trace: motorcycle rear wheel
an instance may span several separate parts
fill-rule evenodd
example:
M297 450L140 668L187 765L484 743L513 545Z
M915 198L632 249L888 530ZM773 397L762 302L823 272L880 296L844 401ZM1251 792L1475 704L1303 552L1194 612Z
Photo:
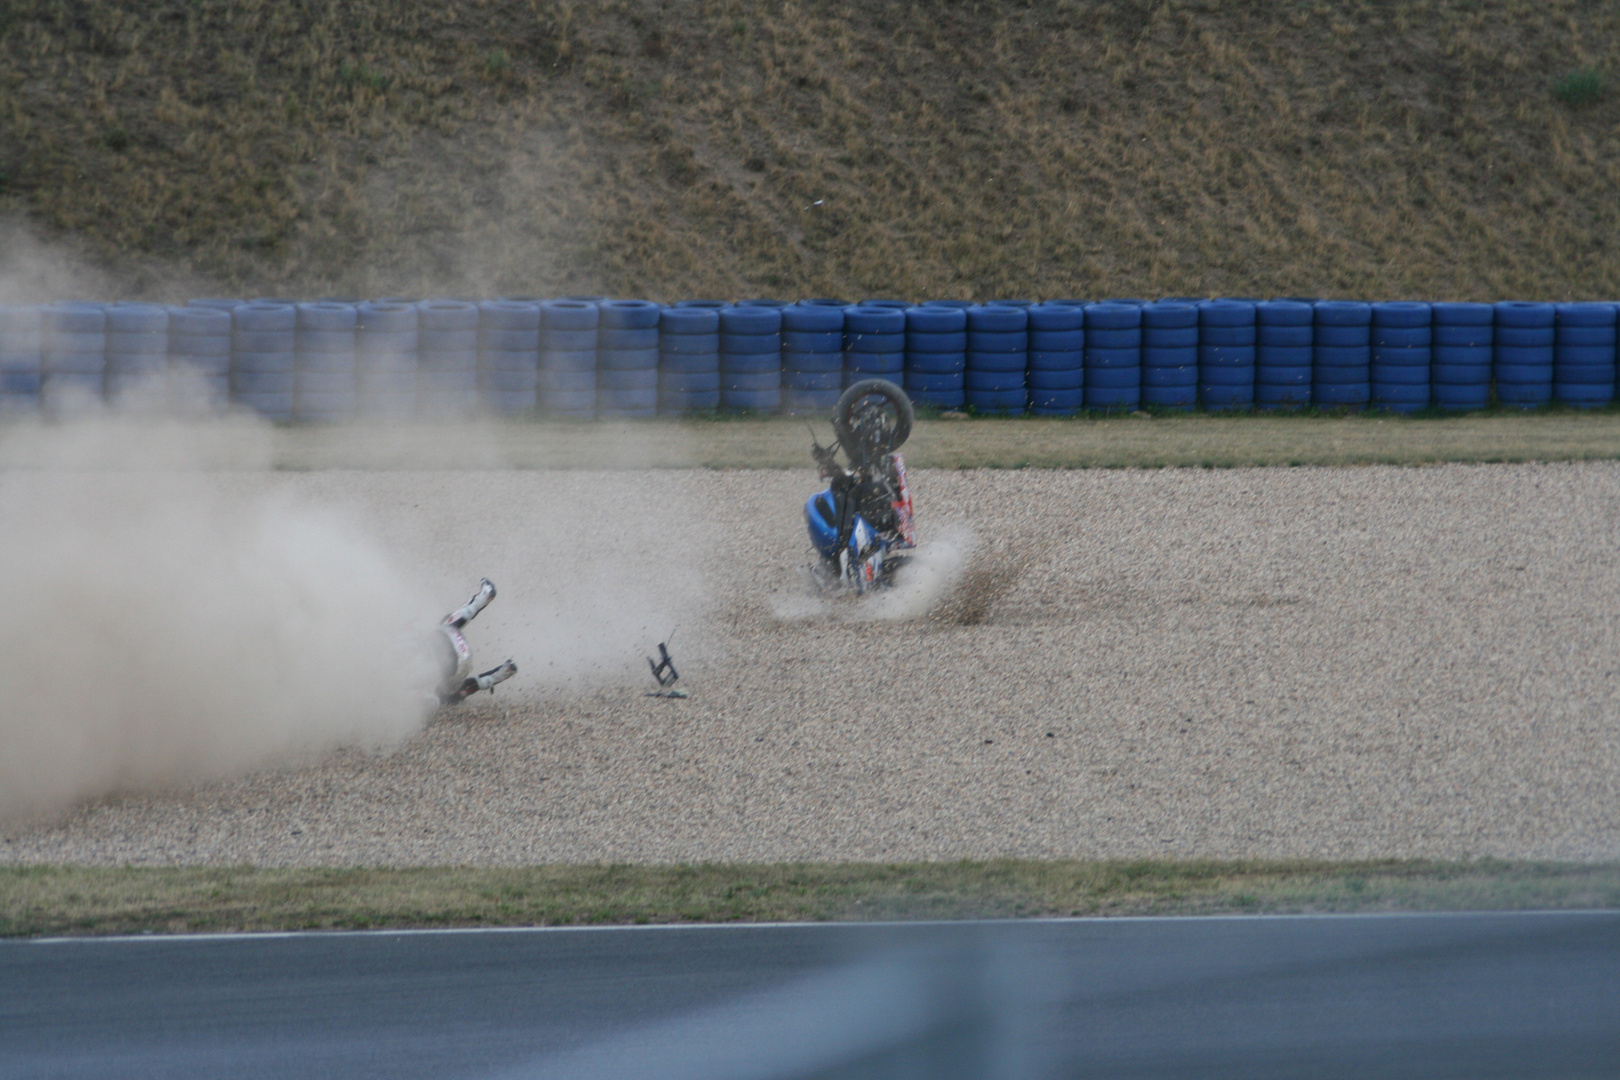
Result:
M856 381L844 391L835 408L833 421L836 432L846 448L869 447L885 453L898 449L908 438L914 425L914 409L910 398L901 387L887 380L874 378Z

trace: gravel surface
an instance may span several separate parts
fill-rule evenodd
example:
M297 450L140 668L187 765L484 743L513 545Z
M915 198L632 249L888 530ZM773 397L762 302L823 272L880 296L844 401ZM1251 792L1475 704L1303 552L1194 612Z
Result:
M524 672L498 695L441 715L393 754L341 751L317 763L174 793L103 800L43 823L6 828L0 860L99 863L384 864L948 859L1004 857L1620 857L1620 734L1615 726L1620 464L1122 471L918 471L914 480L921 523L941 575L962 555L950 589L911 621L871 620L871 604L815 602L797 575L807 556L799 507L815 486L810 471L278 473L252 481L352 509L407 559L433 566L448 609L486 572L504 591L470 633L480 661L514 653ZM690 700L652 700L642 655L678 624L673 644ZM877 613L926 605L919 585Z

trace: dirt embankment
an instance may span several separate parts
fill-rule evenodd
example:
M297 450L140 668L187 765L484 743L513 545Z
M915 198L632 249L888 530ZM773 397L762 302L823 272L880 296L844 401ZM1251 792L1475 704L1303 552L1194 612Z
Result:
M116 292L157 295L206 286L249 292L342 293L584 291L647 295L1103 295L1219 292L1480 298L1620 295L1620 263L1612 250L1620 215L1620 95L1601 90L1601 73L1620 71L1620 8L1565 0L1442 0L1414 5L1341 0L1283 5L1212 2L872 4L525 0L353 0L335 4L79 0L0 6L0 204L117 267Z

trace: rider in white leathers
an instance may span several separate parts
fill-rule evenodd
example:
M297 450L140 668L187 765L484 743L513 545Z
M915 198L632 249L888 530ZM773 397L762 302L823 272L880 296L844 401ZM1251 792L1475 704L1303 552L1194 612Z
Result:
M510 658L499 666L476 676L471 676L471 651L460 629L477 616L496 595L496 587L486 578L481 581L480 590L463 606L445 617L437 627L439 660L441 678L436 693L441 705L453 705L482 690L493 690L494 686L512 677L518 669Z

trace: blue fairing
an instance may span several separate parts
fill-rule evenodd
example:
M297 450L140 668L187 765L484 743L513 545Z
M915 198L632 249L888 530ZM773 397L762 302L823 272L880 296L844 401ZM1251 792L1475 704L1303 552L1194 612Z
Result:
M830 489L819 492L810 498L805 505L805 515L809 534L813 547L826 559L838 558L838 539L833 495Z
M831 490L824 490L811 497L805 505L806 522L812 545L826 559L837 560L839 556L835 504ZM862 516L856 514L854 519L849 540L850 556L852 561L861 559L870 547L879 542L875 532Z

